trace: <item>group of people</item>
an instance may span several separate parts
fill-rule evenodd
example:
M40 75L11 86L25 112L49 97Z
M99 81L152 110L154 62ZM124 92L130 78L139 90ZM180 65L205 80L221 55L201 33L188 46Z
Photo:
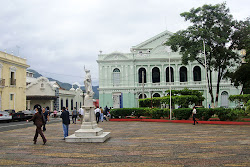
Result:
M99 108L98 105L95 110L96 120L96 121L98 124L100 120L101 121L103 122L103 120L104 120L108 121L111 116L109 110L110 112L111 107L110 109L106 106L103 111L102 107Z
M44 146L47 141L45 137L43 132L46 131L46 123L49 122L49 112L47 109L43 108L40 107L42 106L37 106L36 110L35 108L36 113L34 115L31 119L27 120L27 122L33 121L36 126L36 130L33 141L34 141L34 144L36 144L39 133L43 140L43 142ZM68 136L68 133L70 121L70 116L69 112L67 108L63 107L62 110L62 114L61 112L60 118L62 118L62 124L64 137L63 140ZM107 105L103 111L102 107L98 108L98 106L95 110L97 124L99 121L99 120L103 121L103 119L107 121L110 117L110 113L108 107L107 109ZM78 115L79 115L81 123L83 122L84 115L84 111L81 107L79 111L76 110L76 107L74 107L74 109L72 112L72 120L73 124L76 124L76 122ZM54 111L54 116L55 118L56 114ZM43 131L42 129L43 127Z

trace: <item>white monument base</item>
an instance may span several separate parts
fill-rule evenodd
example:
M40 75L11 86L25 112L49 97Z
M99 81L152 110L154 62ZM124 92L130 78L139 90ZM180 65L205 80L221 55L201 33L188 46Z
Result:
M105 142L110 136L110 132L103 132L103 129L98 127L96 122L95 119L94 108L93 106L89 107L83 106L82 108L86 109L85 110L84 122L82 124L80 129L76 131L75 132L74 134L67 137L65 139L66 142L88 142L92 143L101 142Z
M103 132L101 135L97 136L87 136L87 135L85 136L77 137L76 134L71 135L65 138L65 141L68 142L81 142L92 143L105 142L105 140L107 140L110 136L110 132Z

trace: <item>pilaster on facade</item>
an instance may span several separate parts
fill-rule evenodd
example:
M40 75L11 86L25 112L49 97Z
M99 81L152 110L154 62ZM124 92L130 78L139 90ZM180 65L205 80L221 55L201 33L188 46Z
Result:
M103 99L106 103L113 104L112 98L114 93L120 92L120 101L131 101L129 102L124 102L125 106L123 107L134 107L138 105L138 100L139 96L142 92L142 84L139 72L140 68L144 68L146 73L146 81L144 84L144 89L147 96L156 95L164 96L164 92L170 87L175 90L179 90L186 88L195 89L206 93L206 72L203 66L202 66L197 62L191 62L187 65L182 65L181 55L177 52L170 52L166 53L165 47L160 45L168 39L171 35L167 30L159 35L131 48L131 53L126 54L122 53L114 53L98 56L98 61L99 67L108 67L104 69L100 70L100 84L99 90L101 90L100 97L100 104ZM228 93L237 94L238 90L231 86L229 82L223 80L221 83L221 88ZM113 71L116 66L120 71L120 84L114 84ZM156 82L157 83L153 83L153 69L154 67L158 68L160 72ZM167 75L169 64L169 57L170 59L170 69L173 68L173 78L174 82L173 83ZM215 83L214 88L215 90L217 73L212 71L212 82ZM181 67L184 67L182 71L185 77L179 78L181 77L180 72ZM169 78L169 82L167 82L167 78ZM132 103L133 100L136 103ZM156 40L160 41L154 42Z

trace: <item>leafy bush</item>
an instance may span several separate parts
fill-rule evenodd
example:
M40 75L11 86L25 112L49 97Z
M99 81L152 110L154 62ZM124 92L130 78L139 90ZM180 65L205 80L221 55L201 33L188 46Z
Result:
M221 108L215 108L213 109L216 115L218 115L218 116L221 121L225 121L229 119L229 116L228 115L231 111L231 109Z
M178 109L174 109L173 112L175 117L179 120L185 119L185 120L189 119L192 114L192 109L190 108L180 108Z
M137 117L138 118L143 115L147 116L145 115L147 115L146 109L148 108L118 108L116 109L111 109L110 113L112 117L117 118L122 117L120 118L125 118L127 116L132 116L132 115Z
M250 113L250 100L248 100L248 102L246 104L246 111L249 115Z
M151 108L153 109L149 109L148 112L150 116L154 119L160 119L161 117L166 118L170 117L169 116L169 109L165 109L155 108Z
M229 121L234 121L241 118L242 117L246 116L247 114L247 112L243 110L239 109L229 109L221 108L218 108L214 109L216 114L217 114L220 120L222 121L231 120Z
M212 117L213 114L214 116L214 110L213 109L203 108L197 108L197 115L196 116L198 119L207 121L208 119Z
M231 95L229 96L229 100L232 101L244 102L245 105L250 99L250 94L245 94L243 95Z
M187 108L189 104L190 105L197 103L201 100L201 101L204 100L204 97L200 98L195 95L180 95L178 96L173 96L171 97L172 105L175 104L179 105ZM152 98L152 107L158 107L162 104L169 104L170 102L170 96L166 96L164 97L156 97ZM145 99L140 99L139 102L139 106L142 107L151 107L151 98L147 98Z
M125 118L127 116L136 116L138 119L141 116L149 116L155 119L160 119L161 117L166 118L169 116L169 109L152 108L120 108L116 109L112 109L110 112L112 117L117 118L122 117L120 118Z

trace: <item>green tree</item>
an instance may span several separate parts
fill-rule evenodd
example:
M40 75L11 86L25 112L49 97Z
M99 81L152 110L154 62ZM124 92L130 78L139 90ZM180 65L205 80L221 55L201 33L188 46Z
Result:
M236 22L234 21L232 16L229 12L229 8L226 8L226 3L211 5L203 5L202 7L194 8L187 12L181 13L180 15L185 18L185 21L189 21L193 24L185 30L179 31L169 38L169 39L165 44L172 47L170 48L175 52L179 51L182 56L182 64L188 64L188 62L196 61L200 63L205 68L205 63L204 52L206 56L206 60L208 84L209 93L211 97L211 103L213 108L214 104L213 86L212 75L212 71L216 71L217 79L215 106L217 106L219 97L220 82L229 68L234 66L238 63L240 59L238 54L233 50L233 43L231 43L235 37L234 35Z
M242 85L242 89L240 94L242 94L244 89L246 89L245 90L250 88L250 74L249 76L250 70L250 25L250 18L248 18L244 21L235 22L235 28L236 30L233 36L232 47L234 49L241 50L241 48L243 52L242 55L243 55L246 62L241 64L241 66L239 66L235 72L231 72L227 73L228 78L229 77L236 87L240 85Z

